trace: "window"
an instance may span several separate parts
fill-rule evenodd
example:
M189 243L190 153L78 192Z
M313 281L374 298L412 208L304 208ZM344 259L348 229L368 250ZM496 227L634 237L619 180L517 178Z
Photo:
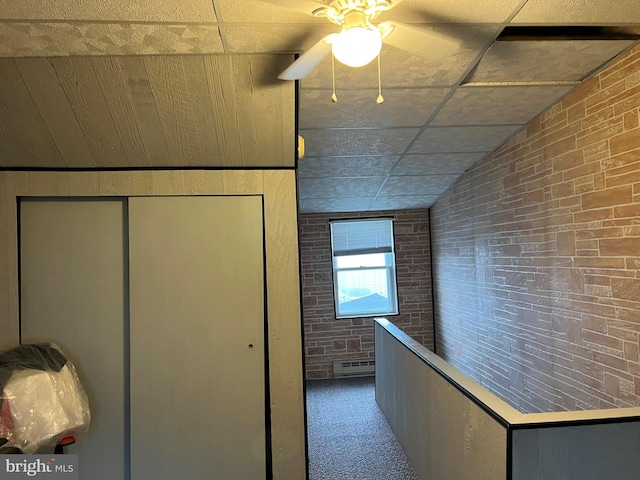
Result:
M337 318L398 314L395 272L395 257L393 247L393 226L392 219L377 219L373 220L331 221L331 235L336 313Z

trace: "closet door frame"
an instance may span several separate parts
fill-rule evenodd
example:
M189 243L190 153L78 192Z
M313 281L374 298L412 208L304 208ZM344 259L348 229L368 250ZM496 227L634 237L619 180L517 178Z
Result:
M133 450L148 451L148 446L130 442L136 434L145 437L144 432L135 432L131 430L132 423L137 423L139 416L147 416L146 408L140 409L138 397L132 397L132 382L135 372L132 368L132 357L144 362L145 358L138 353L139 348L131 346L136 338L141 347L145 347L144 339L147 335L138 328L134 328L131 301L136 297L131 289L137 286L134 291L144 291L143 283L132 280L132 270L137 257L136 250L145 255L149 249L135 250L132 257L132 229L139 229L131 209L138 197L23 197L19 201L21 250L20 269L21 273L21 343L35 341L39 342L48 341L64 347L62 351L71 357L91 398L100 408L92 411L92 427L87 438L80 443L69 448L69 453L77 453L84 457L82 446L88 445L93 438L93 426L97 421L102 425L102 429L114 427L113 418L105 418L102 410L109 410L118 420L121 430L115 437L101 437L101 442L105 443L113 450L109 453L109 448L98 448L105 454L112 455L112 460L118 458L118 463L123 470L117 476L125 480L136 476L131 469L134 465L131 456ZM254 428L262 432L261 439L256 438L257 443L262 445L264 470L260 477L255 469L257 465L253 464L251 478L267 478L270 474L271 456L269 432L270 432L269 415L268 354L268 328L266 314L266 275L264 261L264 207L261 196L255 195L229 196L209 196L151 196L139 197L145 201L144 205L154 205L156 198L161 212L156 215L156 220L149 225L155 228L161 227L164 217L164 206L179 205L185 201L187 206L195 202L194 206L199 205L202 214L225 221L232 231L232 236L236 224L244 225L251 233L252 255L254 259L248 267L253 273L248 276L253 279L250 283L257 287L257 279L260 278L260 293L253 288L251 298L260 298L260 304L251 310L260 309L260 315L251 314L255 328L251 330L256 336L249 339L251 346L250 350L260 355L259 371L252 367L250 372L253 379L248 385L244 374L240 378L237 386L232 378L226 381L223 392L239 391L244 384L250 389L255 390L254 384L261 387L256 391L252 391L251 395L238 398L238 402L225 403L229 409L247 402L253 406L245 413L257 414L257 408L261 410L261 424ZM109 303L105 304L106 298L116 298L117 293L110 290L110 294L106 297L97 289L102 285L100 272L108 270L109 274L105 279L114 277L115 270L119 270L120 285L114 285L119 293L119 306L115 313ZM230 348L229 342L224 342L214 349L210 360L220 366L231 360L230 365L244 363L245 368L249 367L242 354L247 352L232 349L227 352L229 356L240 355L239 357L216 356L216 350ZM244 206L250 205L251 217L244 217L244 221L237 222L230 217L235 201L228 202L236 198L245 199ZM245 469L249 463L243 462L241 457L235 459L236 463L228 463L244 446L251 443L250 438L246 438L238 445L239 449L229 451L220 462L213 462L212 467L220 463L230 469L236 464L242 463ZM86 310L103 303L109 314L105 324L94 325L95 318ZM33 297L38 291L46 295L42 298L54 309L56 324L52 325L47 322L47 311L43 311L39 299ZM197 409L205 415L210 411L209 420L201 419L205 422L216 424L225 420L223 416L219 421L214 420L219 415L215 406L204 403ZM115 361L119 367L101 380L103 372L100 363L106 366L111 363L110 354L104 355L108 351L120 352ZM95 444L92 449L84 453L92 455L90 465L105 463L106 468L111 462L97 453ZM158 276L162 277L164 271L161 266L164 262L154 260L150 265L153 269L157 266L161 269L147 279L151 282ZM41 257L47 267L42 267L25 257L25 247L29 247L27 251L34 254L34 258ZM211 442L221 442L221 434L201 433L204 437L197 446L204 446L208 435L212 435ZM103 344L104 339L94 337L97 329L108 333L110 340L109 344ZM209 229L211 243L196 242L203 245L215 245L220 234ZM221 255L222 264L231 267L223 250L207 257L214 259ZM181 231L189 232L197 219L192 218ZM30 267L29 271L35 268L34 274L26 278L23 262ZM101 358L96 366L92 351L102 351ZM198 430L199 422L193 418L186 431L193 425L195 434ZM236 242L228 243L227 247L231 248L242 243L242 237L238 237ZM82 374L91 363L92 376L88 377ZM189 218L190 208L182 212L179 219ZM146 365L146 371L157 370L154 363ZM171 380L163 378L164 372L158 380L167 381L167 388L171 388ZM210 214L210 207L219 208L220 214ZM233 296L235 290L230 290L220 301ZM177 451L183 444L189 444L187 438L174 447ZM50 240L57 238L54 251L50 249ZM38 309L25 318L25 306L29 310ZM100 258L102 252L111 252L105 260ZM244 255L234 254L238 261L242 263ZM232 321L234 310L227 308L230 319ZM142 464L138 462L135 467L145 469L146 462ZM117 255L121 256L116 266L112 260ZM158 300L172 298L168 292ZM157 339L161 344L166 340L162 334ZM179 396L183 394L182 388L172 393ZM225 330L223 324L210 330ZM211 297L205 296L202 300L207 303L211 302ZM152 316L163 316L163 308ZM237 303L238 307L249 306L247 302ZM226 447L223 443L216 450L222 452ZM187 416L194 412L185 405ZM88 349L85 345L87 341L91 344L99 342ZM95 389L101 392L99 396L91 395ZM149 399L149 408L154 408L154 401ZM115 382L106 389L102 386L109 382ZM94 262L98 264L107 260L104 264L96 269ZM240 267L239 271L247 275L247 269ZM211 271L211 281L215 280L215 271ZM156 361L160 362L169 357L162 356ZM220 241L225 243L226 234L222 233L223 237ZM58 280L59 275L65 280L62 284ZM189 450L182 453L183 457L189 455ZM154 476L159 477L162 472L158 470ZM201 354L208 350L202 345ZM84 288L91 286L86 292L80 293ZM143 380L145 376L137 376L137 380ZM138 215L139 220L144 220L145 216ZM163 256L158 253L157 260L161 260ZM78 264L78 258L83 258L82 264ZM177 204L172 204L171 199L176 199ZM183 254L188 255L189 250L183 250ZM75 350L69 346L68 342L75 346ZM161 241L165 235L156 237ZM222 288L229 284L223 281ZM136 405L141 415L136 414ZM113 411L113 405L118 405L117 409ZM165 367L170 370L171 362ZM138 393L145 394L146 388ZM152 454L150 461L155 465ZM192 265L197 269L200 263ZM162 403L163 398L159 398L157 402ZM198 458L192 458L195 465ZM259 325L254 323L259 317ZM210 398L215 398L213 390ZM212 459L216 455L206 455ZM228 272L233 274L235 267ZM28 290L29 298L24 297ZM29 229L24 232L25 224ZM212 338L213 343L220 341ZM165 232L171 234L171 228ZM140 307L148 302L136 305ZM151 441L159 437L152 436ZM201 231L203 226L194 231ZM231 426L229 432L235 431ZM93 267L82 267L86 264ZM166 258L171 261L173 256ZM151 199L151 204L145 203ZM187 235L184 240L190 240ZM110 239L108 244L104 239ZM117 245L115 252L113 244ZM252 267L255 264L259 270ZM262 408L257 404L262 402ZM167 423L172 423L170 417ZM158 448L164 448L161 443ZM110 228L104 229L105 224ZM75 256L76 252L82 257ZM98 276L93 275L97 270ZM229 328L234 329L230 323ZM206 199L212 199L209 203ZM80 357L80 351L84 352Z
M211 170L120 170L98 171L0 171L0 333L0 349L19 344L18 202L20 197L70 197L196 195L263 195L264 205L265 253L268 331L269 415L271 427L272 461L271 470L274 479L306 478L307 470L305 421L300 279L298 250L296 177L294 169Z

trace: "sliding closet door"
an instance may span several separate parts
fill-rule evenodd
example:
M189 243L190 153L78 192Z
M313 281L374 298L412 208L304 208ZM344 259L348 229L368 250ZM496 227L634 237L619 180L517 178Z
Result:
M124 479L126 467L124 359L125 271L123 200L99 201L81 200L45 201L35 200L20 202L21 341L25 343L48 341L58 344L74 363L89 397L92 418L89 433L81 442L66 449L68 453L79 453L80 478L96 480Z
M264 296L262 197L229 196L225 197L159 197L129 198L130 241L131 395L131 470L133 479L192 479L255 479L266 478Z

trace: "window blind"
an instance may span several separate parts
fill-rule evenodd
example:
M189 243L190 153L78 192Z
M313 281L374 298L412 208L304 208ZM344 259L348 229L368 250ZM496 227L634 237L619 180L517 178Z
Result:
M331 221L331 235L333 256L354 255L377 253L387 253L393 251L393 230L392 219L377 219L373 220L365 220Z

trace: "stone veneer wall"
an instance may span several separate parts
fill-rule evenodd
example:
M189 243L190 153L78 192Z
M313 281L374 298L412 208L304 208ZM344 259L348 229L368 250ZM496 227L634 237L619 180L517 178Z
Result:
M309 379L333 378L333 360L374 358L374 334L372 318L335 319L329 221L338 219L382 217L393 217L399 306L399 315L386 317L409 335L432 350L434 342L432 308L430 247L429 242L429 213L427 209L383 212L366 212L342 214L304 214L299 217L300 249L302 273L303 313L306 374Z
M432 223L436 328L438 354L524 412L604 408L640 405L640 111L640 46L636 48L530 123L524 130L464 175L431 209Z

